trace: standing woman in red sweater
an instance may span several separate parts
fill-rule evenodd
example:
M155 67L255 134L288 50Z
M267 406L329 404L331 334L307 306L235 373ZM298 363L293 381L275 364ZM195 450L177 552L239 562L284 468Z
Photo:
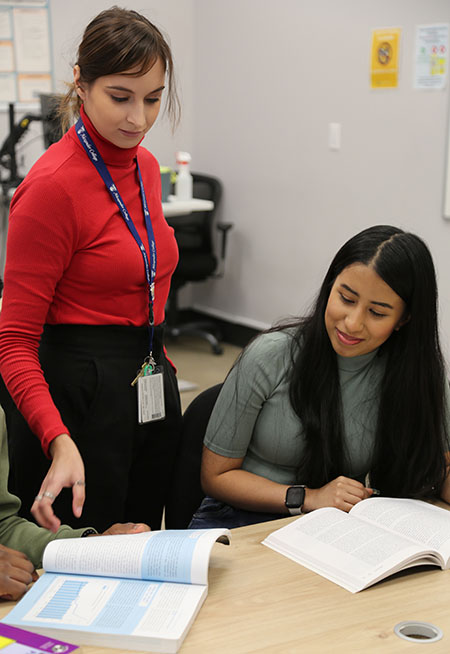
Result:
M160 31L143 16L135 12L113 7L94 18L85 30L74 69L74 82L62 106L74 105L77 123L37 161L15 194L11 204L3 307L0 324L0 370L5 386L0 398L7 414L12 474L10 478L11 490L20 496L40 524L56 531L61 519L75 527L83 511L83 523L94 523L100 531L116 521L146 521L154 530L159 528L180 431L180 403L174 371L163 350L164 309L178 256L175 238L162 213L159 166L155 158L139 144L158 116L165 88L168 113L176 121L178 110L171 51ZM139 369L142 373L136 385L131 385Z

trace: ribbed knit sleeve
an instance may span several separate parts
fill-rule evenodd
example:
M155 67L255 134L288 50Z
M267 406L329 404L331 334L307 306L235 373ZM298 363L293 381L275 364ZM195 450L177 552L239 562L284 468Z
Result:
M68 432L50 396L38 358L38 345L44 324L57 287L70 261L77 243L77 221L71 201L64 190L53 179L40 177L29 184L25 180L18 189L11 204L8 238L7 261L4 277L4 294L6 299L0 317L0 372L11 395L33 431L41 440L43 449L47 453L49 444L54 437Z

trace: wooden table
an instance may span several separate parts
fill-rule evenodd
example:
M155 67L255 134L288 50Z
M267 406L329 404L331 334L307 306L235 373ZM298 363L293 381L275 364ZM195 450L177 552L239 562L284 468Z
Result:
M267 534L294 518L233 530L231 547L215 544L211 557L209 594L180 651L185 654L322 654L330 652L337 654L424 652L432 654L450 651L450 572L437 569L420 569L397 576L359 593L353 594L260 544ZM443 639L434 643L413 643L401 640L393 633L394 625L406 619L433 623L444 631ZM83 654L113 654L115 650L104 648L83 646ZM0 608L0 618L7 613L13 603L5 603Z

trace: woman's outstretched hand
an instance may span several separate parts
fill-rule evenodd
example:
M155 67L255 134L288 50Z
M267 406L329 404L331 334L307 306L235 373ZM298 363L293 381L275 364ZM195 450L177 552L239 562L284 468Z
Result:
M353 479L344 476L340 476L327 484L317 489L306 488L305 498L302 511L307 512L324 507L335 507L347 512L356 504L362 500L370 497L373 493L372 488L367 488L361 483Z
M115 523L100 535L117 535L142 533L151 531L149 526L144 523L133 523L130 522L126 523Z
M81 515L85 499L85 474L83 461L77 447L68 434L61 434L50 443L50 453L52 457L52 463L47 474L42 483L31 509L33 515L39 524L55 533L61 524L60 520L54 513L52 506L53 502L64 487L72 488L73 498L72 508L74 514L78 519Z

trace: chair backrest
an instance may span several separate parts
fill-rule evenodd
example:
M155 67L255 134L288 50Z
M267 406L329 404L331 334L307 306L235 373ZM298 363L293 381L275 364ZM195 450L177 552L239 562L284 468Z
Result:
M203 446L203 440L212 410L219 394L222 384L218 384L200 393L190 404L183 415L182 432L179 449L177 454L172 484L165 510L165 524L168 529L184 529L188 526L193 514L200 504L204 496L200 481L201 461Z
M201 211L181 216L171 216L168 223L174 228L176 238L180 252L180 258L184 253L188 254L192 253L213 254L212 226L222 194L222 184L217 178L199 173L192 173L193 181L193 196L197 198L211 200L215 203L213 211Z

